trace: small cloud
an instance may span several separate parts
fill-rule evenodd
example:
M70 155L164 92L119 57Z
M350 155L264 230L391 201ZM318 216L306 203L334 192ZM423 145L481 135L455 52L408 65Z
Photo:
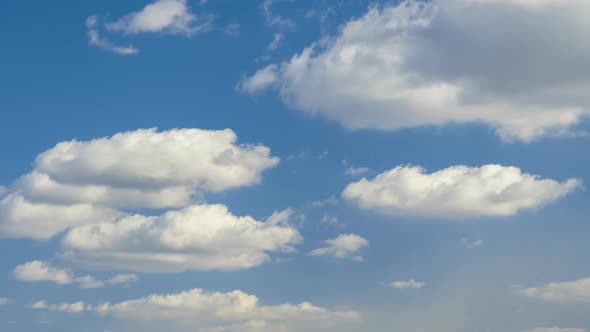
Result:
M420 282L416 281L413 279L405 281L394 281L389 283L389 287L390 286L397 289L418 289L422 288L426 285L424 282Z
M335 205L338 203L338 199L334 196L332 196L328 198L323 200L317 200L312 202L312 206L315 207L321 207L329 205Z
M327 256L339 259L344 259L349 258L355 261L364 261L363 257L355 254L361 249L368 246L369 242L364 238L355 234L341 234L336 238L323 241L328 246L312 250L308 255L315 256Z
M35 302L31 306L31 308L36 309L44 309L48 308L48 304L43 300Z
M351 166L345 170L345 174L349 176L354 177L360 176L368 172L369 170L369 168L365 167L360 167L356 168Z
M10 304L10 300L9 299L4 297L0 297L0 306L1 306L5 305Z
M462 238L461 241L464 246L469 249L471 249L479 247L483 245L484 243L484 241L480 239L479 240L475 240L473 241L467 238Z
M267 49L272 51L273 50L277 49L280 45L284 37L284 34L282 33L275 33L272 42L268 45Z
M279 81L278 74L278 65L273 64L259 70L250 77L246 77L239 82L237 88L240 91L247 94L252 95L262 92L266 90L275 85Z
M241 33L241 28L240 24L235 23L227 25L224 29L224 33L229 36L234 37L239 37Z
M158 0L149 4L139 11L131 13L114 22L106 24L106 28L110 31L122 32L126 34L153 33L157 33L178 34L187 36L191 36L197 33L205 32L211 30L213 18L211 16L197 17L190 9L186 0Z
M105 286L105 284L115 285L126 284L139 280L136 275L118 275L106 281L99 280L89 275L80 277L76 277L73 272L68 269L62 269L51 266L49 263L42 261L33 261L17 266L13 271L14 277L18 280L26 282L53 282L60 285L71 284L77 284L80 288L87 289L100 288Z

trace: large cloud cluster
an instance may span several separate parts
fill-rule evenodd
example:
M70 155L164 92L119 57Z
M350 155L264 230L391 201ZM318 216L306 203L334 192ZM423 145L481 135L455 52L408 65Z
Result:
M573 134L575 126L588 116L590 99L586 92L590 84L590 46L585 41L590 31L590 2L569 0L562 1L542 0L515 1L509 0L443 0L423 1L407 0L398 4L372 8L365 15L342 26L337 36L312 45L282 64L272 64L241 81L239 88L247 93L255 93L268 88L277 89L285 102L304 112L323 115L351 129L370 128L389 130L428 125L442 125L450 123L484 123L495 129L502 139L529 141L548 135Z
M269 222L261 222L249 217L239 217L232 214L225 205L194 204L194 200L206 193L221 191L259 183L262 172L277 165L278 158L270 156L270 148L260 145L236 144L236 134L229 129L218 131L195 129L177 129L159 132L155 128L119 133L113 136L86 141L70 141L60 143L37 157L33 171L17 180L5 193L0 202L0 236L46 239L66 231L63 239L64 257L97 268L113 268L140 271L180 271L190 269L217 269L232 270L252 267L269 259L268 252L293 250L292 245L301 241L301 235L286 223L289 213L276 214ZM139 209L157 209L174 208L158 217L134 214Z

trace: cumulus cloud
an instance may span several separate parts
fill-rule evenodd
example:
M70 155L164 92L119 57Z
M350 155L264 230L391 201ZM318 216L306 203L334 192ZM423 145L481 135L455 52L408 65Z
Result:
M535 328L527 330L521 331L524 332L585 332L585 329L577 328L569 328L549 327L538 327L540 328Z
M498 216L508 216L516 214L520 210L538 207L564 196L582 185L581 180L573 179L560 182L521 172L520 168L497 165L486 165L479 167L469 167L461 165L451 167L428 174L423 168L416 166L398 166L391 170L383 172L373 179L369 180L365 178L349 184L342 193L343 198L353 202L363 209L374 209L390 215L411 215L437 217Z
M590 303L590 278L586 278L573 281L561 282L554 282L538 287L534 287L517 290L516 293L527 297L547 301L566 303Z
M106 26L108 30L122 32L128 34L150 33L159 32L171 34L179 34L189 36L198 33L207 31L211 29L212 22L212 18L208 16L198 17L191 11L186 0L158 0L145 6L142 10L128 14L115 22L108 23Z
M251 328L265 328L261 331L278 331L268 327L284 326L295 327L305 324L307 326L335 325L339 323L360 320L360 313L353 311L333 311L305 302L297 305L285 304L270 306L260 305L258 297L250 295L238 290L226 293L216 292L207 292L201 289L194 289L174 294L155 294L143 298L115 303L105 303L94 306L86 305L82 302L49 306L43 301L44 307L51 310L76 312L85 311L94 311L101 314L129 320L144 320L151 321L155 320L179 322L194 324L209 331L231 331L238 327Z
M144 272L177 272L187 270L236 270L249 268L269 261L269 252L290 252L294 250L293 246L303 240L298 231L287 224L284 220L291 214L287 213L274 214L265 222L258 221L248 216L234 216L225 205L192 205L180 210L169 211L160 216L131 215L115 221L77 227L70 229L63 238L62 244L65 250L63 258L91 268L108 268Z
M337 237L323 242L328 246L312 250L308 255L315 256L328 256L340 259L351 258L357 261L362 261L363 257L355 254L361 249L368 246L369 242L364 238L355 234L342 234Z
M96 206L88 203L56 204L37 201L31 201L20 194L18 191L8 195L0 200L0 237L9 237L13 238L22 237L29 237L37 239L46 239L54 236L66 229L75 225L87 224L109 220L113 220L123 214L107 207ZM56 192L56 196L60 193Z
M416 281L413 279L405 281L394 281L389 283L390 286L397 289L418 289L422 288L426 285L424 282L420 282Z
M48 263L40 261L32 261L16 267L13 272L14 277L19 280L31 282L44 281L50 281L59 284L67 284L72 283L74 278L72 272L68 270L55 268L49 265Z
M207 192L218 192L260 182L262 172L277 165L280 159L270 156L270 149L261 145L236 144L237 137L232 130L175 129L159 132L155 129L141 129L87 141L72 141L62 142L37 157L34 170L18 179L0 202L0 237L19 237L48 238L75 225L112 221L125 215L120 209L181 207L191 204L194 197Z
M0 306L9 304L10 302L10 300L9 299L4 297L0 297Z
M387 130L430 125L443 125L451 123L482 123L494 128L503 140L531 141L547 135L572 134L579 123L588 117L590 100L588 96L590 47L584 42L590 30L590 3L586 1L510 0L435 0L427 2L410 0L397 4L371 7L366 14L343 25L338 35L310 46L283 63L270 65L243 82L267 82L254 89L242 89L247 93L256 93L266 88L276 88L285 102L302 111L327 117L351 129L373 128Z
M59 284L78 284L80 288L99 288L109 284L113 285L128 284L139 280L136 275L124 274L114 276L113 278L106 281L98 280L91 276L76 277L72 271L68 269L64 269L53 267L49 263L41 261L33 261L17 266L13 271L13 276L18 280L28 282L43 282L41 281L53 282Z

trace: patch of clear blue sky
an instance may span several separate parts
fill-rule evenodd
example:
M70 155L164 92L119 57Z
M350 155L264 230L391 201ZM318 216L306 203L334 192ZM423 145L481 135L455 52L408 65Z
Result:
M0 296L10 297L15 304L0 308L0 329L5 331L68 331L101 331L124 326L92 314L72 315L34 312L24 307L39 298L55 303L82 300L92 303L130 299L153 293L171 293L195 287L223 291L239 289L258 296L267 304L309 301L325 306L338 306L374 313L376 330L402 322L401 313L437 316L431 303L451 297L449 307L472 309L473 327L487 320L506 331L524 325L525 318L514 314L523 300L510 295L511 284L542 284L548 281L577 279L590 275L587 259L588 216L590 212L588 192L580 191L540 210L525 212L512 217L459 222L385 217L352 208L344 204L318 209L309 208L311 201L337 196L351 179L344 174L343 158L352 165L370 167L369 177L400 164L417 164L435 170L458 164L476 166L493 163L522 167L523 171L559 180L578 177L590 184L590 158L587 137L552 139L526 144L503 144L486 126L468 125L412 129L395 132L361 131L351 132L320 118L311 118L285 106L274 93L250 98L235 91L238 80L266 64L255 59L269 54L275 62L288 57L322 36L318 18L304 18L311 7L326 8L331 2L298 1L277 3L276 12L297 22L296 30L287 32L283 45L273 53L265 51L277 29L264 24L259 1L211 0L202 7L191 1L194 11L216 14L215 31L190 38L152 34L112 37L115 43L132 44L142 50L136 56L120 56L88 46L84 20L95 13L113 19L143 7L148 1L63 1L5 1L0 4L0 150L0 184L6 185L31 169L35 156L58 142L75 138L85 140L139 128L194 127L212 129L233 128L242 142L266 144L282 160L279 166L265 174L262 184L207 197L208 201L226 203L234 213L262 218L290 206L308 217L302 231L306 241L292 259L279 264L272 263L241 272L191 272L167 275L141 275L141 282L131 287L81 290L72 285L33 284L14 281L9 273L15 266L34 259L53 260L59 241L39 242L28 240L0 240ZM359 234L371 241L363 263L339 262L305 256L306 252L344 231ZM366 1L343 1L336 16L331 16L325 28L331 33L347 18L361 15L370 3ZM390 280L415 278L428 282L427 288L411 295L392 291L382 285ZM319 223L324 212L339 217L345 228L336 228ZM460 243L461 237L485 240L484 247L467 251ZM553 321L545 317L535 323L567 321L577 310L555 313ZM240 37L229 37L223 33L224 26L239 22ZM547 307L537 306L526 317L548 312ZM401 312L386 319L379 312ZM303 152L312 157L287 159ZM113 273L90 272L101 278ZM327 151L325 159L313 158ZM52 324L38 325L47 318ZM587 317L576 322L589 324Z

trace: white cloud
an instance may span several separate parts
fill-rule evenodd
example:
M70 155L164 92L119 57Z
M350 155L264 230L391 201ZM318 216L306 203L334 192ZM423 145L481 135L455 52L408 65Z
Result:
M149 4L140 11L129 14L115 22L109 23L106 26L109 31L119 31L127 34L150 33L159 32L173 34L180 34L190 36L197 33L210 31L212 23L212 18L207 16L199 17L192 13L186 0L158 0Z
M121 215L121 213L106 207L101 207L86 203L77 203L68 205L38 202L29 201L24 197L17 193L12 193L0 200L0 237L29 237L37 239L47 239L74 225L87 224L108 220L112 220ZM56 196L60 193L55 192Z
M137 275L133 274L119 274L108 280L107 283L115 285L123 284L123 285L137 282L139 279Z
M390 286L397 289L418 289L423 288L426 284L423 282L419 282L412 279L411 280L403 281L394 281L389 283Z
M269 26L273 26L278 28L282 30L290 30L294 29L295 25L296 25L294 21L290 19L284 18L281 16L276 14L272 11L272 7L275 0L265 0L262 5L263 15L265 19L265 23Z
M521 331L524 332L585 332L585 329L577 328L569 328L549 327L538 327L540 328L535 328L527 330Z
M365 167L360 167L356 168L351 166L345 170L345 174L349 176L354 177L360 176L368 172L369 170L369 168Z
M0 297L0 306L9 304L10 302L10 300L9 299L4 297Z
M273 50L277 49L280 45L284 37L284 34L282 33L275 33L272 42L268 45L267 49L269 50Z
M234 37L239 37L241 33L241 28L240 24L234 23L230 24L228 24L224 29L224 33L229 36Z
M132 320L168 320L176 322L183 322L194 323L204 327L216 328L218 332L242 325L251 327L255 326L267 328L276 324L294 325L303 324L322 324L335 325L342 322L353 321L360 319L360 314L352 311L338 312L315 306L307 302L295 305L289 304L284 304L272 306L261 306L256 296L247 294L238 290L226 293L214 292L206 292L201 289L194 289L174 294L153 295L135 300L131 300L113 304L108 303L93 307L99 313Z
M32 304L31 307L33 309L44 309L48 308L48 304L43 299Z
M89 40L90 45L122 55L131 55L139 53L138 49L132 46L127 46L125 47L113 45L109 40L101 36L99 31L98 22L98 17L93 15L87 18L86 23L87 33Z
M49 281L59 284L68 284L73 282L74 277L71 271L64 269L60 269L52 267L48 263L40 261L32 261L16 267L13 272L14 277L19 280L28 282Z
M156 294L137 299L114 303L109 302L97 305L87 305L83 302L49 305L44 301L40 301L33 305L34 308L75 313L86 311L92 311L121 319L140 321L168 321L178 323L193 324L200 328L199 331L274 331L291 331L291 327L296 328L307 327L313 329L319 327L333 327L339 324L357 321L361 318L360 313L353 311L334 311L313 305L307 302L299 304L285 304L270 306L260 305L258 297L237 290L225 293L219 292L207 292L201 289L192 289L180 293L172 294Z
M464 246L469 249L473 249L482 246L484 243L484 241L480 239L481 240L471 240L467 238L462 238L461 241Z
M238 90L250 94L254 94L263 90L278 83L279 79L278 66L273 64L268 66L257 71L253 76L244 78L237 86Z
M137 281L138 279L136 275L117 275L111 279L106 281L97 280L95 277L89 276L76 277L72 271L68 269L62 269L51 266L49 263L41 261L33 261L17 266L13 271L13 276L18 280L28 282L39 282L43 281L54 282L58 284L78 284L80 288L84 288L84 289L104 287L107 283L112 285L127 284Z
M549 179L542 179L537 176L521 172L520 168L497 165L486 165L479 167L469 167L460 165L451 167L428 174L419 166L400 166L380 174L372 180L363 179L349 184L342 193L342 197L357 204L361 208L378 210L387 214L398 215L412 215L438 217L499 216L515 215L519 210L534 208L553 201L569 193L583 184L575 178L560 182Z
M194 129L176 129L159 132L155 129L143 129L115 134L114 136L86 141L70 141L60 143L37 157L34 170L14 183L9 192L0 202L0 237L19 237L48 238L75 225L112 221L124 214L113 209L181 207L191 204L193 198L206 192L215 192L260 183L262 172L277 165L280 159L270 156L270 151L266 146L237 144L235 133L229 129L217 131Z
M302 238L297 230L287 225L284 220L290 213L275 214L266 222L258 221L248 216L240 217L233 215L225 205L193 205L180 210L167 212L157 217L133 215L115 221L72 228L64 236L62 244L65 250L63 258L91 268L112 268L122 270L146 272L177 272L187 270L236 270L249 268L261 264L269 259L268 252L293 252L293 245L299 243Z
M575 126L588 117L590 98L586 92L590 84L590 46L584 42L590 31L590 3L586 1L510 0L434 0L429 2L417 1L404 1L399 4L371 8L365 15L342 26L337 36L312 45L282 64L268 66L242 82L267 82L242 91L255 94L266 88L277 88L285 102L304 112L323 115L351 129L374 128L384 130L454 123L482 123L494 128L503 140L531 141L547 135L572 134Z
M71 313L80 313L90 309L90 307L86 306L84 302L82 301L77 302L73 303L64 303L52 305L47 305L44 300L34 303L33 308L36 309L47 309L50 311L62 312Z
M369 245L369 242L364 238L355 234L340 234L338 237L324 241L328 246L312 250L308 255L317 256L329 256L340 259L348 258L352 258L353 260L362 261L363 257L355 254L363 248Z
M536 299L548 301L566 303L590 303L590 278L586 278L573 281L561 282L553 282L540 287L535 287L518 290L516 292L517 294Z

